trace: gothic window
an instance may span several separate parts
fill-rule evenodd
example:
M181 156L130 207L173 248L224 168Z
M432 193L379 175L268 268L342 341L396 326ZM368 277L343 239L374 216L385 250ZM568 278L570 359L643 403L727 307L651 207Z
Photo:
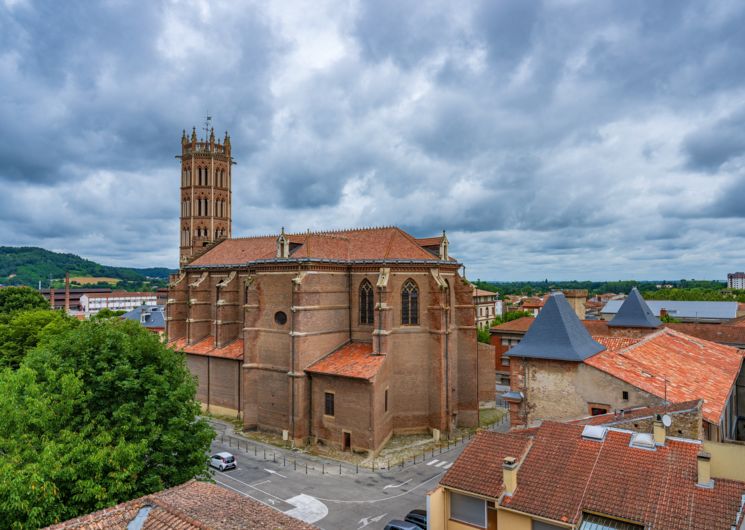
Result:
M371 284L366 278L361 284L359 290L359 300L360 316L359 321L361 325L374 324L374 292Z
M402 321L401 319L403 325L418 325L419 293L416 284L413 280L409 279L403 284L401 293L402 305L401 303Z

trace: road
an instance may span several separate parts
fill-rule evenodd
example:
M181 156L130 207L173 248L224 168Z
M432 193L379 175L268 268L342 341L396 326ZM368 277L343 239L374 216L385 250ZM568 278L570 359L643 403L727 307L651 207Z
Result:
M426 493L435 487L446 470L463 450L461 445L441 454L437 453L417 464L382 472L373 472L344 467L340 475L338 466L309 466L307 472L303 462L294 467L291 454L280 453L275 459L260 452L255 456L253 450L246 451L220 442L219 436L212 445L212 451L228 451L236 456L238 468L224 472L213 470L213 477L217 484L262 502L290 515L304 520L326 530L370 530L383 528L390 519L402 519L410 510L418 508L425 509Z

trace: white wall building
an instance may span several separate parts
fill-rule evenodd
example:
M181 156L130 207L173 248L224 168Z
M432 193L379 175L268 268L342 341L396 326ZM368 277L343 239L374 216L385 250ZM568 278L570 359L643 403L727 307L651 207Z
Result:
M88 317L97 313L102 309L107 308L113 311L118 311L120 310L129 311L143 305L152 306L157 305L157 294L154 292L121 292L86 294L80 297L80 303L83 313Z

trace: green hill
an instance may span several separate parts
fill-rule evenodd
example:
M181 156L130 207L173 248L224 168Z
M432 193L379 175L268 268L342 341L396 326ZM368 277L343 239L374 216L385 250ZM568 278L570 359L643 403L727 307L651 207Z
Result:
M43 287L47 287L51 277L53 285L60 286L67 271L72 278L81 277L80 283L88 285L108 285L117 284L118 287L130 290L142 287L156 287L165 285L169 274L176 271L165 268L132 268L107 266L85 259L73 254L58 253L35 247L0 247L0 285L25 285L37 288L40 281Z

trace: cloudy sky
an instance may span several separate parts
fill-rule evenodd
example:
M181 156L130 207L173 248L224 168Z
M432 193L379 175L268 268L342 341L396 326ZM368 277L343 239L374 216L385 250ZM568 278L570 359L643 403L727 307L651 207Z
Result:
M420 237L448 231L452 252L466 264L469 277L487 279L622 279L721 278L745 267L745 1L626 0L340 1L73 1L0 0L0 245L30 245L71 252L111 265L176 266L178 257L179 161L181 129L199 126L208 112L219 134L229 129L235 158L233 235L277 234L281 225L295 231L396 224Z

